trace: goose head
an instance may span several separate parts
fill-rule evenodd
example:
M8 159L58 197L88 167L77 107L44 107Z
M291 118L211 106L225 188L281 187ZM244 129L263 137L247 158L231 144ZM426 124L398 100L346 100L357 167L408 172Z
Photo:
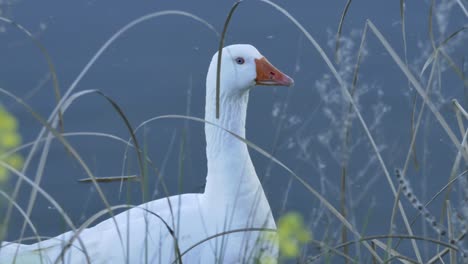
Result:
M272 86L290 86L294 84L293 79L280 71L269 62L254 46L247 44L236 44L228 46L223 49L221 60L221 72L220 76L221 82L221 97L238 97L243 95L255 86L261 85ZM214 54L211 61L207 78L207 83L208 89L216 89L216 78L218 59L218 52Z
M261 187L248 151L247 145L233 134L245 139L245 129L249 92L254 86L290 86L294 84L291 78L277 69L252 45L244 44L238 44L225 47L222 52L220 78L220 116L216 118L216 85L218 57L218 53L214 54L208 70L206 86L205 120L209 121L205 125L207 165L208 170L205 194L210 203L218 204L212 207L224 210L219 204L225 201L238 201L237 198L242 197L244 202L254 202L249 199L255 196ZM266 199L262 193L263 209L269 209ZM221 219L225 220L224 213L220 213Z
M205 120L218 125L218 127L209 124L205 124L205 131L207 147L208 164L213 160L217 160L219 153L226 153L226 149L233 149L233 145L240 145L246 155L246 146L223 130L225 129L234 133L241 137L245 137L245 126L248 102L249 98L249 92L253 87L262 85L273 86L290 86L295 83L290 77L283 73L271 64L256 48L251 45L245 44L235 44L223 48L221 59L220 84L220 116L216 118L216 85L218 57L218 53L215 53L211 61L208 71L206 85ZM236 156L240 153L234 153Z

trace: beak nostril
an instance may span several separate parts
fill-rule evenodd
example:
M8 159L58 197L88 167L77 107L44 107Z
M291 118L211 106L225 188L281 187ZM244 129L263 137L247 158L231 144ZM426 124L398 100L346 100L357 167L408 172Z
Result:
M276 75L275 72L271 71L270 74L271 76L275 76Z

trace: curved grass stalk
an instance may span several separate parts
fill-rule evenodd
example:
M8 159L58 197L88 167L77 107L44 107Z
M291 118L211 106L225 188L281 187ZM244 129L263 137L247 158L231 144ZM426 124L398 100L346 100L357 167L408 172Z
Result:
M466 153L466 146L465 148L468 138L468 130L466 130L463 136L462 141L458 149L456 157L450 173L450 176L448 182L454 182L455 179L458 178L457 173L460 167L460 165L462 153ZM445 192L445 201L448 201L452 190L452 186L451 184L447 184L447 189ZM442 208L442 216L446 214L446 203L443 203ZM467 162L466 158L464 162ZM460 174L463 175L464 173Z
M406 172L409 165L412 153L414 153L415 147L416 139L419 129L423 115L426 105L425 101L423 101L416 121L415 126L412 127L411 140L406 157L404 165L402 172L402 175L406 175ZM436 64L432 64L431 70L425 91L427 95L428 94L432 85L433 78L435 72Z
M1 195L10 203L14 206L23 217L33 232L35 236L33 237L36 239L39 249L40 247L41 239L34 224L32 222L30 218L19 205L16 201L11 198L11 196L4 192L5 191L0 190L0 195ZM43 252L39 251L40 261L41 264L43 263L42 257L42 253ZM0 241L0 248L2 247L2 243Z
M460 7L466 17L468 17L468 12L466 8L462 2L460 1L462 0L456 0L457 3Z
M443 49L440 49L436 48L435 40L433 32L433 27L432 20L435 1L436 0L432 0L430 5L429 14L429 26L428 28L429 32L429 36L434 52L440 52L443 56L448 62L450 66L460 78L464 83L465 86L468 85L468 80L465 79L463 71L459 69L448 54L445 53ZM456 35L462 30L463 30L468 27L464 27L460 30L455 31L457 32L451 34L451 36L449 36L448 40L452 37Z
M1 92L12 98L17 102L24 106L36 119L39 115L20 98L5 90L0 88L0 92ZM40 138L37 138L34 143L30 152L25 161L22 171L22 173L25 173L32 158L33 154L38 146ZM70 99L65 102L65 105L60 112L65 111L72 102L77 98L90 92L88 91L82 91L84 92L77 93L71 96ZM36 196L36 192L33 188L28 206L27 213L29 215L32 209L33 204ZM15 200L19 192L22 182L20 179L16 184L11 197ZM4 219L4 223L5 227L8 227L9 220L11 216L11 204L8 208L6 215ZM37 174L35 178L35 183L39 186L42 176L42 170L37 169ZM49 133L45 138L46 143L50 144L52 137ZM55 117L51 122L53 123L52 127L56 126L57 120ZM21 238L24 233L25 224L24 222L20 237ZM45 158L45 155L41 155L41 162L44 162ZM47 152L43 152L43 154L47 154ZM47 145L43 148L48 148ZM42 117L39 121L43 120ZM45 129L43 126L42 130L44 130ZM99 186L96 187L99 188Z
M426 237L417 236L413 236L401 234L395 234L391 235L383 235L371 236L363 237L363 238L359 240L349 241L345 243L340 244L334 247L334 249L339 250L339 249L352 244L359 243L363 241L367 241L371 240L372 241L376 240L379 241L379 239L400 239L417 240L429 242L434 244L439 245L451 250L458 251L458 248L451 244L439 240ZM315 259L321 256L321 255L325 253L323 252L313 257ZM414 260L406 259L405 257L406 260L410 260L410 262L415 263L421 263ZM403 255L399 254L394 257L403 257Z
M112 106L116 112L117 112L124 122L130 134L131 138L134 143L136 150L137 155L142 179L142 190L143 200L145 203L146 199L146 196L145 189L143 186L144 182L146 178L144 166L143 162L143 158L141 154L141 149L133 131L134 131L129 121L117 103L100 91L95 92L99 95L100 95L106 99Z
M154 12L136 19L129 23L119 30L107 41L101 47L86 65L68 89L52 112L47 122L51 122L58 113L60 114L64 103L68 98L81 80L91 67L108 47L119 37L128 30L145 21L158 17L168 15L178 15L188 17L203 24L216 33L217 33L213 26L204 20L190 13L176 10L168 10L166 11ZM25 172L29 166L33 156L39 147L39 142L33 145L24 163L23 172ZM17 182L13 194L14 200L19 190L22 182ZM37 138L38 139L42 138L46 130L43 126ZM45 145L44 150L48 149L47 145L50 145L51 137L48 137ZM11 209L7 212L6 223L9 219ZM41 174L40 170L37 171ZM43 152L44 155L47 152Z
M101 47L86 65L75 80L73 82L52 112L47 122L51 122L58 113L61 113L64 102L66 101L78 84L91 67L108 47L119 37L128 30L145 21L158 17L166 15L178 15L188 17L200 22L216 33L217 33L213 26L204 20L190 13L176 10L155 12L141 17L129 23L119 30L107 41ZM37 142L31 149L24 163L23 172L27 170L34 154L39 146ZM51 137L49 132L43 151L43 155L41 157L41 164L44 164L47 152L50 145ZM13 197L15 198L19 191L21 184L18 180L13 193ZM42 138L46 130L43 126L37 138L38 139ZM37 171L36 180L40 180L43 168ZM7 224L10 217L10 210L8 210L6 220ZM31 199L29 204L33 204L34 199ZM99 189L94 179L93 182ZM23 227L23 229L21 233L25 232Z
M20 24L10 19L0 16L0 21L4 22L11 25L27 36L39 50L44 57L48 66L49 71L52 77L54 90L56 98L58 104L60 100L60 90L56 72L54 64L47 50L43 44L37 39L33 35L29 30ZM7 218L3 219L5 227L8 227L9 216L11 212L12 208L12 204L10 204L7 209ZM59 109L58 113L60 124L63 128L63 118L62 113ZM22 180L20 178L17 183L18 187L20 185ZM13 200L14 200L16 196L14 191ZM23 174L25 171L23 169ZM26 221L25 224L26 226Z
M351 4L352 0L347 0L343 11L341 15L340 19L336 36L335 47L335 61L338 65L339 63L339 57L340 41L342 30L342 28L344 24L344 20Z
M467 25L455 31L451 34L439 44L431 54L424 64L422 69L419 75L422 76L426 70L429 65L437 58L438 52L440 52L447 43L454 38L460 33L468 29Z
M459 146L460 143L456 136L451 129L446 121L422 87L415 77L404 64L400 57L396 53L385 38L372 22L371 20L367 20L366 23L393 59L398 66L411 82L424 101L428 106L436 118L439 123L445 131L455 146ZM466 153L463 155L466 156Z
M393 204L391 218L390 220L388 237L386 245L387 245L387 248L392 248L392 242L393 228L396 214L398 206L400 199L401 191L401 187L399 187L398 190L397 195L395 199ZM389 251L386 251L385 254L385 261L387 261L393 257Z
M159 17L171 15L187 17L199 22L215 33L216 35L220 35L213 26L205 20L191 13L177 10L167 10L165 11L160 11L151 13L140 17L132 21L121 28L108 39L99 49L81 71L76 78L72 83L63 96L61 100L57 106L52 112L49 118L49 122L57 114L67 98L68 98L75 89L79 83L89 70L108 48L112 44L126 32L131 29L144 22ZM46 130L41 130L41 136L45 131Z
M406 5L405 0L400 0L400 17L402 34L403 46L404 52L404 56L406 65L408 65L407 54L407 45L406 26L406 21L405 17L406 9Z
M406 10L406 4L405 0L400 0L400 14L401 28L403 44L404 55L404 59L406 66L408 66L407 51L407 45L406 22L405 16ZM414 134L415 134L414 120L416 108L416 98L417 98L414 94L413 99L413 109L410 120L411 127L411 131L410 132L411 138L415 138ZM416 149L412 143L411 145L411 154L413 155L414 165L417 169L419 167ZM407 83L409 89L411 90L411 85L409 79ZM407 165L405 163L405 167L404 171L406 171L406 167ZM421 110L421 114L423 113Z
M262 228L243 228L241 229L236 229L220 232L216 234L207 237L197 242L184 251L182 253L180 257L184 256L186 254L200 245L215 238L235 233L246 232L267 232L276 233L276 229ZM180 258L173 261L172 264L176 263Z
M341 256L347 260L352 262L357 263L352 257L341 252L340 249L346 246L359 243L363 241L374 241L380 239L408 239L419 240L429 242L438 245L443 246L451 250L458 251L458 248L448 243L439 240L426 237L417 236L401 235L396 234L394 235L384 235L363 237L360 239L346 242L334 247L331 247L323 243L322 241L313 240L309 241L321 248L326 248L326 251L312 257L309 257L307 263L313 263L320 258L323 254L332 253ZM181 256L183 256L193 249L206 242L217 237L223 236L235 233L244 232L276 232L276 230L267 228L244 228L240 229L235 229L218 233L201 240L182 252ZM401 254L397 254L385 262L388 263L392 260L396 259L400 259L404 263L421 263L416 260L411 259Z
M162 174L160 173L151 160L147 157L147 161L158 176L158 180L159 180L162 186L164 193L165 197L163 197L167 200L170 212L172 219L172 225L174 229L176 227L174 213L172 203L169 198L169 191L166 185ZM135 135L142 128L153 121L155 120L151 119L153 118L146 120L141 123L137 126L136 127L133 132ZM129 149L127 145L123 155L123 160L122 164L126 164L126 163L128 156L128 151ZM131 138L129 138L126 144L130 144L130 142ZM124 170L125 166L123 166L122 170L122 174L124 174Z
M89 168L76 151L60 133L59 133L48 123L35 111L27 104L23 100L11 93L1 88L0 87L0 92L15 100L30 112L30 113L36 120L40 122L43 127L47 128L48 132L50 132L53 134L48 134L47 139L50 142L52 139L52 135L58 139L64 146L68 151L77 161L81 166L89 177L93 179L93 184L94 184L99 195L106 207L112 216L112 211L110 211L110 206L104 194L94 178L96 178L93 174ZM29 200L27 215L30 215L35 198L35 196L33 200L33 194L37 193L39 189L33 188L30 201ZM25 229L25 225L24 224L20 236L20 240L24 233ZM121 236L114 218L112 217L117 228L120 238ZM15 192L12 196L13 200L16 200ZM35 180L35 185L38 186L40 185L36 182L37 178ZM9 216L7 214L7 222ZM73 97L70 99L74 99Z
M462 176L466 176L468 174L468 170L466 170L449 180L449 182L442 187L437 193L433 195L429 201L424 204L424 208L425 206L426 208L438 197L446 190L456 181L460 179ZM421 216L421 212L417 212L419 213L412 219L411 224L412 225L414 224L419 216Z
M131 138L134 143L139 163L141 175L140 174L141 180L141 185L143 201L145 202L146 200L145 184L146 180L145 169L145 164L147 164L143 162L142 152L141 148L140 148L133 129L125 115L117 103L100 91L94 91L99 95L103 96L112 106L123 120L131 136ZM171 203L169 198L167 197L170 209L171 215L174 222L173 213ZM177 240L174 235L175 246L178 252L178 248L179 248ZM96 179L91 177L91 179L86 179L86 181L92 180L90 181L96 182ZM150 164L153 165L151 161L146 156L146 151L145 156L146 160L149 160ZM168 192L166 189L166 196L168 196ZM154 171L157 171L156 167ZM126 232L129 232L128 228ZM158 216L158 218L163 219ZM168 227L166 223L164 222L166 225ZM144 238L147 239L147 237ZM173 224L175 227L174 223Z
M171 216L173 229L174 228L176 227L174 213L172 203L169 198L169 191L165 183L163 176L155 166L153 162L145 154L147 165L148 163L157 175L159 180L161 184L165 195L164 198L167 200L169 209ZM127 142L127 146L125 149L123 156L123 160L122 164L125 164L128 157L129 144L131 139L131 137ZM145 126L148 122L149 121L144 121L139 125L137 126L133 132L135 134L137 133L139 129ZM122 174L124 174L124 165L122 169Z
M447 212L446 216L447 218L447 239L450 241L455 241L456 238L455 237L453 228L453 222L452 218L453 212L452 207L449 200L446 200L446 204ZM457 259L456 252L455 250L450 249L450 263L457 263Z
M427 104L430 109L435 116L439 123L452 141L454 145L459 146L460 143L455 135L443 117L430 99L426 92L423 89L421 85L396 53L385 38L370 20L367 20L366 23L374 34L390 55L395 62L403 72L422 98L424 104ZM462 153L465 158L468 158L468 154L463 151ZM405 218L405 225L407 225L407 221Z
M56 70L48 51L42 43L36 38L34 36L30 31L20 24L10 19L0 16L0 20L11 25L16 28L21 32L25 34L34 44L39 50L44 57L48 66L52 78L53 86L57 102L57 103L61 100L60 91ZM61 125L63 129L63 117L61 111L58 112Z
M101 137L110 139L115 140L124 144L130 147L134 147L132 144L125 140L124 139L112 134L107 133L95 132L70 132L66 133L62 133L62 136L66 138L68 137L83 136ZM25 143L15 148L5 152L1 155L0 154L0 159L3 159L12 155L20 151L28 148L32 146L36 141L31 141L26 143ZM45 142L46 138L42 138L38 140L41 142Z
M287 166L272 155L258 146L244 138L216 124L200 118L190 116L178 115L162 115L149 119L144 124L158 120L171 119L178 119L189 120L207 124L214 126L228 133L238 140L242 141L250 148L254 150L263 156L267 158L285 170L296 180L302 185L314 196L347 228L356 236L360 238L361 236L357 230L344 218L334 206L330 203L317 191L309 184L295 173ZM369 246L369 252L381 262L382 261L375 251ZM368 245L367 242L364 242L365 245Z
M37 238L39 237L42 240L55 240L62 243L68 242L63 239L59 239L58 237L38 236L38 237L35 236L33 237L24 237L21 241L27 241L31 240L33 241L37 241ZM9 244L16 243L20 243L20 239L15 241L13 241L5 243L5 246L8 246ZM73 245L71 246L80 251L84 254L84 250L81 248L75 245ZM49 260L51 261L50 258Z
M36 184L21 172L17 170L5 162L0 159L0 166L4 167L11 173L21 179L28 184L40 194L49 202L54 206L63 218L65 222L72 230L72 231L76 232L76 228L70 218L66 213L62 207L44 190L40 186ZM81 239L78 238L78 240L83 249L87 262L87 263L91 263L90 259L85 246ZM21 243L20 239L17 243ZM24 218L27 219L29 218Z
M436 254L434 257L427 261L428 264L439 263L441 258L445 255L449 253L450 252L450 248L445 248L445 249L441 251L442 252ZM463 240L466 236L467 233L463 233L456 239L459 241L463 241Z
M262 228L242 228L240 229L236 229L220 232L203 239L189 247L189 248L182 252L181 256L183 256L195 248L205 243L206 242L218 237L236 233L251 232L267 232L276 233L276 229ZM311 243L319 247L324 247L329 251L335 254L344 258L345 260L357 263L355 259L348 255L343 253L337 249L328 246L321 241L316 240L312 240L308 242ZM173 264L177 261L175 260L176 261L172 262Z
M121 176L109 176L96 178L95 180L100 183L123 182L121 181L136 181L141 182L141 176L139 175L123 175ZM88 183L92 182L92 179L90 178L83 178L76 180L81 183Z
M457 111L457 113L461 113L466 118L464 119L468 119L468 113L466 111L461 105L458 101L457 99L452 99L452 102ZM465 134L463 133L464 129L462 125L462 123L460 126L462 130L463 128L462 134ZM461 123L461 121L458 122Z
M235 3L230 10L226 19L224 25L219 44L218 51L218 60L217 65L216 84L216 118L219 119L220 111L220 85L221 79L220 81L221 65L222 52L224 45L224 41L230 21L232 17L232 16L239 5L242 1L243 0L240 0L235 2Z
M434 38L433 25L433 15L435 0L431 0L428 17L428 29L429 39L430 39L433 50L436 50L435 37Z
M452 179L445 185L435 194L433 195L429 201L424 204L424 208L428 208L431 203L438 197L456 181L462 177L463 176L467 175L468 171L468 170L466 170ZM410 226L413 226L416 222L418 218L422 215L422 211L418 211L417 215L413 217L411 221L410 222ZM401 240L399 240L394 248L397 249L399 246L401 242Z
M173 221L172 222L173 227L175 228L174 215L172 204L172 203L169 198L169 191L164 181L164 179L162 175L159 171L155 166L153 162L149 159L149 158L145 153L145 158L146 163L144 164L149 164L154 171L158 176L158 178L161 184L167 200L171 216ZM129 138L126 142L127 145L124 151L122 164L125 164L128 157L128 151L131 144L130 142L132 138ZM137 134L138 130L143 127L149 122L145 121L144 121L136 127L133 131L133 134ZM122 170L122 175L124 174L125 166L126 165L123 165Z
M396 190L384 161L372 136L367 125L362 116L357 106L348 90L346 85L328 57L325 53L321 47L307 30L290 14L283 8L276 4L268 0L258 0L270 5L279 11L289 19L302 32L315 48L317 50L337 81L345 97L349 102L352 106L363 128L374 151L381 166L392 191L393 195L396 196ZM405 227L410 235L414 235L409 225L407 217L403 207L402 207L400 202L399 207L400 212L405 223ZM412 244L415 252L418 257L418 260L421 260L419 250L414 240ZM367 22L364 31L363 38L365 38L367 30ZM372 249L369 244L366 243L365 245L369 250L373 250Z
M59 256L55 262L57 264L59 259L64 256L66 250L72 246L74 241L79 237L80 233L92 224L98 219L109 212L105 209L96 213L87 219L85 223L82 224L79 228L68 241ZM167 230L174 240L174 244L176 249L176 254L178 259L181 260L181 256L180 249L178 245L177 238L174 231L169 226L163 218L157 214L147 209L131 205L126 204L124 205L120 205L112 206L110 210L127 209L140 209L158 218L163 223Z

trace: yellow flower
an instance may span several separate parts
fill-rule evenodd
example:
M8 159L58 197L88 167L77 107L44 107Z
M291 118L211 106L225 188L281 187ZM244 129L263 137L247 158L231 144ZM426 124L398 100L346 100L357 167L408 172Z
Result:
M14 116L8 112L0 105L0 157L5 154L5 152L10 150L18 146L21 142L21 137L17 131L18 123ZM6 157L1 160L16 169L20 169L23 165L23 161L22 157L18 154L14 154L14 155ZM8 179L9 171L5 167L0 165L0 184L6 182Z
M13 148L17 146L21 143L21 139L19 135L17 133L13 132L9 132L7 133L0 133L0 146L7 149Z
M310 241L312 237L311 233L307 229L304 224L303 218L300 214L291 212L284 215L279 219L278 224L278 235L280 250L281 255L287 258L293 258L299 256L301 247Z
M18 170L22 168L23 164L23 157L18 154L14 154L16 155L8 156L10 157L6 158L6 163L7 163L14 168Z
M2 107L0 105L0 131L15 131L17 128L17 122L15 118Z
M10 156L2 160L4 162L16 169L21 169L21 168L23 164L23 159L19 154L15 154L15 155ZM9 171L7 168L0 165L0 184L6 182L8 179Z

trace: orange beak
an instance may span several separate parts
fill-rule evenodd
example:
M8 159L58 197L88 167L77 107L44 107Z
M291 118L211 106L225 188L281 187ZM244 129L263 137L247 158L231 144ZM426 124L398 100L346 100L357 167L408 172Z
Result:
M256 73L257 75L255 81L256 85L277 86L290 86L294 85L294 80L274 67L264 56L260 59L255 59L256 67Z

